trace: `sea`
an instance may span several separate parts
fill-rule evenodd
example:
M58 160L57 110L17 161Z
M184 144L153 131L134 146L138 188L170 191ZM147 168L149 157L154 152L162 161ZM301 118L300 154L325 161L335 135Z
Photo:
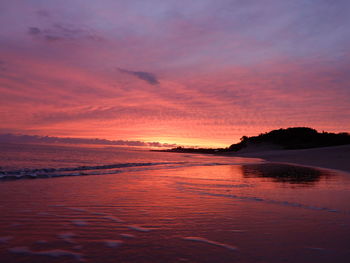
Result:
M69 176L115 174L130 171L135 171L176 168L176 167L199 166L205 165L206 166L253 163L262 161L255 158L226 157L198 154L186 154L156 151L147 148L127 147L122 147L99 145L66 145L26 144L0 143L0 180L39 178Z
M0 151L0 262L8 263L27 262L155 262L333 262L350 262L350 173L283 163L271 163L261 159L226 156L152 151L144 148L97 145L58 145L1 143Z

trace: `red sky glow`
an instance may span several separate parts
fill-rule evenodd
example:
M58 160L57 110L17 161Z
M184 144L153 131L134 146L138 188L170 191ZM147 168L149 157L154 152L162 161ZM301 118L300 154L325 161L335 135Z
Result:
M254 135L274 129L295 126L306 126L332 132L350 132L350 2L345 0L333 1L320 0L316 1L301 0L291 1L269 0L265 1L217 0L181 1L87 0L55 1L33 0L26 1L4 0L0 4L0 133L15 133L69 137L102 138L113 140L135 140L205 146L227 146L238 141L242 135Z

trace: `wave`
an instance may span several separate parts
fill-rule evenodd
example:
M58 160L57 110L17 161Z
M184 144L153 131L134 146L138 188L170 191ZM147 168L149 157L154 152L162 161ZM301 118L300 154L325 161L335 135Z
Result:
M114 174L124 172L123 168L151 167L156 166L179 165L183 165L187 162L147 162L145 163L121 163L104 165L90 166L67 167L65 168L37 168L35 169L25 168L17 170L4 171L0 171L0 180L11 180L26 179L47 178L67 176L78 176L91 175Z
M25 168L13 170L0 170L0 181L7 181L23 179L53 178L55 177L72 176L102 175L124 173L122 172L141 171L155 169L164 169L181 168L197 166L207 166L230 165L244 165L253 162L249 159L242 161L242 158L230 158L230 160L217 160L213 162L187 160L185 161L176 161L154 162L135 162L119 163L87 166L65 167L54 168L50 167L40 168ZM261 163L261 160L254 160L254 163Z
M350 210L341 210L329 207L305 204L296 202L292 202L283 200L278 200L256 196L253 196L229 193L215 192L209 191L213 189L203 188L199 188L196 186L204 186L204 184L198 184L186 183L178 182L178 190L190 192L195 194L207 196L220 197L234 199L242 201L261 202L268 204L278 205L290 207L299 208L316 211L321 211L333 213L345 214L350 215ZM254 187L251 185L246 185L240 184L242 185L226 185L227 189L234 187ZM207 186L215 188L215 184L205 185Z
M37 169L26 168L14 170L2 171L0 169L0 181L9 181L23 179L30 179L49 178L69 176L76 176L99 175L116 174L125 172L136 171L140 171L152 169L166 169L176 168L196 166L208 166L227 165L238 164L236 163L225 163L211 162L209 163L181 161L182 162L155 162L133 163L120 163L103 165L91 166L66 167L64 168L35 168Z

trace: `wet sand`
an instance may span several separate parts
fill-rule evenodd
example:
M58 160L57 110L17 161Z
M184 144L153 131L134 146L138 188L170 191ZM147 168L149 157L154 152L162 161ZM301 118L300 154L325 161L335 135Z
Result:
M286 165L249 163L245 165L228 165L185 167L170 169L128 172L117 174L82 176L0 182L0 256L1 262L24 262L28 263L53 262L137 262L243 262L247 263L268 262L320 262L348 262L350 258L349 244L350 240L350 178L347 174Z
M350 145L339 146L318 148L311 149L293 150L270 150L267 148L265 149L261 148L257 151L252 150L248 152L244 153L235 153L230 155L235 156L261 158L268 161L275 162L281 162L320 167L344 171L350 173Z

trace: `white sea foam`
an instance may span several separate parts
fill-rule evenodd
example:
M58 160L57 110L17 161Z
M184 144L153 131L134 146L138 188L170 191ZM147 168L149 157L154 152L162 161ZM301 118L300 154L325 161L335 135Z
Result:
M76 243L71 239L77 235L71 232L64 232L66 233L61 233L57 235L57 237L69 243Z
M73 220L71 221L73 225L80 226L86 226L89 224L85 221L79 220Z
M205 238L199 237L183 237L183 239L191 241L199 242L204 243L221 247L231 250L235 251L236 249L237 251L237 247L232 246L227 244L221 243L215 241L209 240Z
M90 214L94 215L103 216L107 216L107 214L102 212L90 212Z
M6 171L0 171L0 180L28 179L45 178L50 178L66 176L78 176L93 175L112 174L116 174L122 172L123 168L138 168L138 167L146 169L149 167L164 165L177 165L185 163L183 162L147 162L143 163L122 163L102 165L92 166L80 166L76 167L56 168L49 168L31 169L23 168L25 169Z
M67 209L79 212L87 212L87 210L85 209L73 207L66 207Z
M109 247L114 248L120 246L123 242L119 240L105 240L103 241L106 246Z
M136 231L143 232L147 232L152 231L150 230L152 229L143 227L136 225L127 225L128 228Z
M27 247L14 247L8 249L9 252L17 254L37 255L39 255L53 257L57 258L60 257L72 257L80 261L83 261L82 254L65 250L57 249L49 250L37 251L33 251L31 250Z
M106 219L116 222L124 222L124 221L116 217L112 216L103 216L104 219Z
M340 212L336 209L328 209L328 212Z
M325 207L318 207L309 205L305 205L300 203L296 203L287 201L282 201L267 199L251 196L240 196L233 194L212 193L204 191L201 189L190 188L186 188L186 190L202 195L212 196L217 197L231 198L244 201L251 201L264 202L269 204L273 204L286 206L311 210L320 211L324 211L334 213L344 213L342 211ZM349 212L344 212L347 213Z

